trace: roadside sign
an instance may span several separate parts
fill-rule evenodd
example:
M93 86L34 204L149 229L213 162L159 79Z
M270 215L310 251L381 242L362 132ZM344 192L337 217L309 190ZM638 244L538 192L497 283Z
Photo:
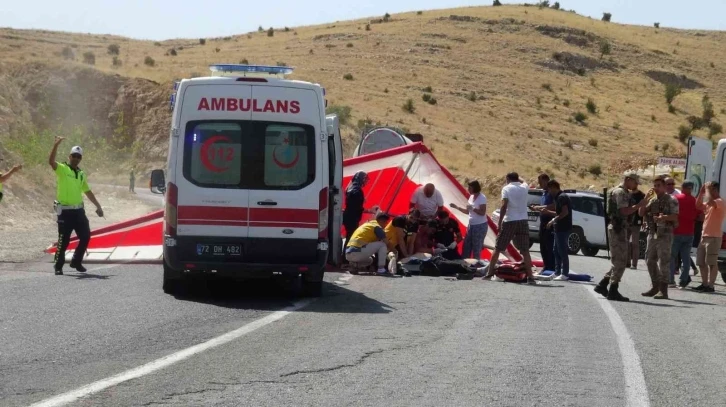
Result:
M659 157L658 161L658 165L661 166L677 167L684 168L686 167L687 160L684 158L663 157Z

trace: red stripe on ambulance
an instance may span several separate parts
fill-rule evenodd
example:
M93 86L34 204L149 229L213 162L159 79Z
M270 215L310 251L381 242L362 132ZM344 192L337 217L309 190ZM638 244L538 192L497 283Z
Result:
M200 100L197 111L228 111L232 112L239 111L246 112L251 111L261 113L283 113L296 114L300 113L300 102L296 100L262 100L243 98L207 98L205 97Z

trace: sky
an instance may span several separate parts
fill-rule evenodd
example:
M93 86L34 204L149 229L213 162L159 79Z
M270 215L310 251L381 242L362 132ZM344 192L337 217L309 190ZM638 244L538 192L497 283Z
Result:
M30 0L21 1L2 0L0 6L0 27L27 28L100 34L112 34L141 39L161 40L176 38L218 37L255 31L259 26L290 27L320 24L400 12L493 4L488 0L357 0L342 8L340 0L277 0L271 3L248 0L208 0L204 1L178 0ZM576 10L579 14L600 18L603 12L613 13L613 22L653 26L653 22L660 22L662 27L726 30L726 0L560 0L562 8ZM503 3L535 3L537 0L503 1Z

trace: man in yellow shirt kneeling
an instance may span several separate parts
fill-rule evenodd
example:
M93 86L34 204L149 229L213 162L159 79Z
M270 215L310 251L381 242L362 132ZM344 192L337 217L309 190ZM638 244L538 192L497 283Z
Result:
M384 230L391 217L386 213L381 212L376 215L376 219L365 223L358 227L352 235L348 242L348 246L346 249L346 259L352 263L362 263L367 261L371 256L376 255L377 257L378 274L388 274L385 265L389 243Z

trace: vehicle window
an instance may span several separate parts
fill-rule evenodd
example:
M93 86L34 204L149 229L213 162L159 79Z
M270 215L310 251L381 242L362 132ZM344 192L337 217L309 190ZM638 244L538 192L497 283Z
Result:
M239 185L241 180L241 169L242 127L237 123L200 123L193 126L191 130L190 156L197 158L189 160L190 167L189 178L194 182L204 185L229 187Z
M596 200L588 198L570 196L574 212L575 211L581 212L585 214L597 216L603 216L602 212L602 208Z
M308 184L310 175L308 171L309 152L314 151L313 138L309 137L305 129L301 126L268 124L265 128L265 147L264 180L265 187L281 187L285 188L298 187Z
M215 188L261 189L266 190L282 189L289 190L300 189L311 183L315 178L315 139L313 126L266 122L241 121L235 122L228 121L220 122L208 121L206 122L188 122L185 134L183 173L186 179L200 187Z

